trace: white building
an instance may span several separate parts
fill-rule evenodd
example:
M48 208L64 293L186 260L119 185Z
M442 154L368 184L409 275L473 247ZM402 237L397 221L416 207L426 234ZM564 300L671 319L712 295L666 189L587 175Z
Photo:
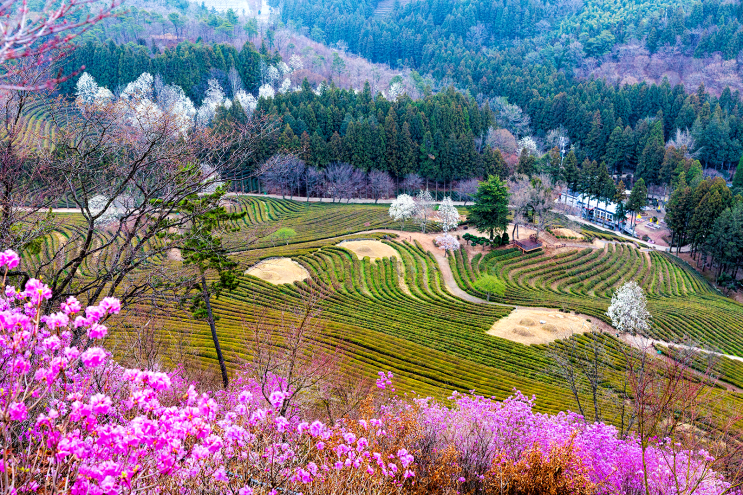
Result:
M598 201L582 194L576 194L570 191L559 194L558 201L581 209L582 217L613 228L626 219L617 218L617 204L612 202Z

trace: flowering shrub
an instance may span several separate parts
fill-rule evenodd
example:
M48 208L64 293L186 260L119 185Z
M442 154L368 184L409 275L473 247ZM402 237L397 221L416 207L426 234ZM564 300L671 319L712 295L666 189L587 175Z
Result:
M332 428L319 421L308 422L293 414L289 419L277 413L287 391L276 389L267 404L255 383L239 379L231 391L212 396L200 394L175 374L120 368L103 348L95 344L108 333L101 320L120 311L119 301L110 297L84 311L76 300L70 297L56 314L40 315L40 305L52 295L48 287L32 278L22 291L7 286L0 301L0 430L5 448L0 463L0 493L43 493L68 492L76 495L151 492L182 493L273 493L282 488L304 493L324 493L328 485L365 487L357 493L387 493L401 487L413 477L413 456L398 444L405 439L387 434L397 423L395 409ZM13 268L20 262L14 252L0 254L0 267ZM71 345L73 327L85 329L88 339L79 347Z
M539 493L544 486L559 487L551 493L623 493L643 491L643 466L639 441L618 439L616 428L602 424L587 424L576 414L545 415L532 412L534 401L518 393L501 403L473 395L454 394L448 407L430 398L413 400L369 398L355 417L331 426L307 417L297 405L290 414L278 414L288 391L279 379L266 401L257 382L239 375L230 389L211 395L199 392L178 374L121 368L98 342L108 334L104 318L120 311L119 301L111 297L85 309L71 297L54 314L42 315L40 306L52 296L49 287L32 278L22 290L7 286L0 297L0 431L4 446L0 463L0 494L59 493L102 495L125 493L326 494L440 493L480 491L486 493ZM646 451L647 474L653 493L721 494L729 485L719 475L707 469L705 452L676 452L671 464L661 442ZM0 253L0 271L15 268L20 262L15 252ZM379 372L378 394L393 392L392 374ZM85 330L83 340L72 345L72 328Z
M459 240L450 234L444 234L446 235L436 237L435 240L436 245L441 249L445 250L446 255L451 251L459 250L460 246Z

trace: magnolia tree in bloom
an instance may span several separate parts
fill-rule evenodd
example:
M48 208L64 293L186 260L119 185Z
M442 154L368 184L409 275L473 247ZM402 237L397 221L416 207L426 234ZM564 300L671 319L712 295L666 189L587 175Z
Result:
M275 96L275 92L271 84L265 84L259 87L259 98L272 98Z
M413 198L407 194L403 194L398 196L391 204L389 210L389 214L392 219L397 222L400 222L400 230L403 230L404 224L414 216L416 211L416 204Z
M55 313L42 314L43 303L53 297L50 288L37 279L30 279L20 288L5 285L9 273L21 263L15 251L0 252L0 272L4 278L0 295L0 425L3 449L0 465L0 494L48 493L103 494L226 493L237 495L274 495L281 493L364 495L431 493L496 493L501 484L538 483L547 487L556 482L577 489L568 493L637 493L721 495L732 488L713 468L714 458L705 450L684 450L655 439L644 447L634 435L621 439L615 426L588 422L574 413L551 415L533 412L534 401L518 393L500 403L481 396L454 393L447 405L426 397L411 402L384 394L394 393L391 373L380 372L376 392L355 415L329 425L311 417L312 407L303 408L298 402L282 414L282 406L294 390L278 377L268 377L269 394L246 373L239 372L230 389L215 394L201 393L178 373L122 368L100 343L107 334L106 318L120 312L119 300L109 297L85 309L73 296L65 300ZM529 467L546 463L552 466L547 476ZM81 330L84 337L72 345L72 328ZM541 493L524 489L513 493Z
M429 190L420 190L414 199L415 205L415 216L421 227L422 232L426 233L427 226L433 215L433 198Z
M445 255L448 255L449 252L456 250L460 248L460 244L458 240L452 235L447 233L446 235L436 237L435 241L437 246L445 251Z
M450 197L446 196L439 206L437 213L437 218L440 223L445 234L450 230L457 227L459 223L459 214Z
M613 326L621 332L638 333L646 333L650 328L650 322L651 316L647 308L647 301L643 289L633 280L622 285L613 296L606 315L611 318Z
M208 125L214 117L219 107L224 106L228 109L231 105L231 101L225 98L225 93L219 82L215 79L210 79L208 82L208 87L202 105L196 113L196 121L199 125L204 126Z
M193 126L194 119L197 115L197 111L191 101L180 87L164 85L158 78L154 78L148 73L143 73L134 81L128 84L121 93L118 99L107 89L99 86L89 74L83 73L78 80L76 87L76 102L83 111L94 109L104 110L105 104L114 103L119 107L124 107L131 123L143 130L148 130L154 128L164 115L173 120L181 134L185 136Z

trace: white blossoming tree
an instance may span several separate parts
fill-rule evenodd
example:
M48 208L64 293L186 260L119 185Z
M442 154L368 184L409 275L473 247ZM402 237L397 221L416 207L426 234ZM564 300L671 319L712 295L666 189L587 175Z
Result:
M269 83L272 83L280 78L281 76L280 70L274 66L270 66L268 69L267 74L267 78Z
M257 99L253 95L242 90L240 90L235 94L235 98L240 104L240 105L247 116L250 117L253 113L257 107Z
M446 196L439 206L437 213L437 218L440 223L445 234L450 230L457 227L459 223L459 214L450 197Z
M403 91L403 87L401 83L397 82L393 82L390 86L389 88L388 97L389 100L395 100L401 95Z
M278 63L277 68L282 76L286 76L290 74L292 72L292 68L284 62L282 61Z
M86 104L96 104L113 98L113 94L106 88L101 88L96 82L92 76L85 72L80 77L76 85L76 91L77 101Z
M537 156L539 155L538 151L538 147L536 142L532 136L526 136L518 141L518 150L520 151L526 149L530 155Z
M215 79L210 79L208 82L208 86L204 100L196 115L196 120L199 125L205 126L210 123L219 107L226 104L225 94L219 82Z
M287 64L291 67L292 71L296 71L301 70L305 67L304 66L302 59L299 55L295 54L289 58L289 63Z
M275 96L275 92L273 88L270 84L265 84L259 87L259 98L272 98Z
M105 105L109 103L113 103L120 107L124 113L128 115L131 122L141 129L149 129L156 125L163 115L167 115L175 123L181 134L185 136L192 127L197 112L192 102L186 95L181 87L173 85L164 85L160 76L154 78L151 74L145 73L125 87L117 101L111 91L98 85L92 76L84 72L79 79L76 86L76 102L82 107L90 108L90 105Z
M291 87L291 82L289 78L285 78L280 86L278 90L279 93L284 94L290 91Z
M647 332L650 328L650 322L651 316L647 309L647 301L643 289L633 280L622 285L613 296L610 305L606 314L611 318L613 326L622 333L628 332L633 334Z
M415 199L415 216L419 222L423 233L426 233L426 229L429 222L433 216L433 198L428 189L424 190L420 190Z
M458 240L452 235L447 233L446 235L436 237L435 241L437 246L445 251L445 256L447 256L450 251L456 250L460 248L460 244Z
M416 207L414 199L410 196L406 194L402 194L395 199L391 204L389 210L389 214L392 219L397 222L401 222L400 230L403 230L404 224L415 215Z
M121 99L128 99L140 101L143 100L151 100L154 92L154 79L152 75L148 73L143 73L134 81L127 84L121 95Z
M181 130L181 134L185 136L192 127L196 113L196 109L191 100L186 95L181 87L174 85L163 85L157 92L157 84L156 86L157 104L165 113L174 116Z

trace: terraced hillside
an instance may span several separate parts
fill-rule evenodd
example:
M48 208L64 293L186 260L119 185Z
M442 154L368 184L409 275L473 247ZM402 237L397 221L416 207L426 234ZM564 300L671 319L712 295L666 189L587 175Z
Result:
M703 279L671 257L659 253L642 251L633 245L607 242L604 248L562 248L558 254L541 252L523 255L512 249L478 252L469 257L464 249L449 258L456 285L472 295L483 298L471 285L482 272L496 273L508 283L506 293L491 305L465 301L451 294L435 256L396 231L384 205L311 203L262 197L232 197L248 215L232 226L242 228L223 239L245 270L259 261L278 256L293 259L308 271L311 280L279 286L246 274L237 293L224 294L215 302L220 340L231 370L250 357L246 339L257 320L276 326L311 288L324 294L322 319L327 330L319 343L329 349L343 348L356 371L371 377L381 370L391 370L400 378L398 389L443 397L455 390L471 390L502 398L516 389L539 396L539 407L552 412L574 407L573 397L556 371L547 349L563 342L530 346L485 334L497 321L510 313L513 305L562 308L603 320L613 290L625 280L637 280L647 291L655 320L654 335L666 341L688 335L714 344L725 352L742 355L743 313L741 306L718 295ZM175 306L166 313L163 339L188 330L192 346L206 365L216 359L208 327ZM245 229L260 223L291 228L297 235L281 245L267 237L246 246ZM378 240L396 255L375 261L359 257L340 242L352 239ZM66 226L48 237L37 260L56 252L75 226L75 214L70 214ZM725 366L731 375L729 382L739 383L739 366ZM591 337L578 335L572 338L582 346ZM614 364L616 378L621 374L621 355ZM620 346L612 335L605 334L601 338ZM178 261L162 259L178 270ZM417 226L408 223L407 229L418 230ZM613 379L605 385L611 390Z
M480 273L494 273L506 281L507 289L504 295L496 300L502 303L529 306L542 306L568 309L609 321L605 315L613 290L626 281L634 280L643 287L648 297L650 310L653 316L652 336L658 339L673 342L687 337L710 344L726 353L743 356L743 306L722 296L694 271L675 258L664 253L642 251L629 244L607 243L604 249L582 249L568 250L556 255L549 255L542 251L524 255L514 249L493 251L484 255L476 254L470 258L463 252L459 252L451 259L451 266L460 287L470 293L483 297L472 285Z

